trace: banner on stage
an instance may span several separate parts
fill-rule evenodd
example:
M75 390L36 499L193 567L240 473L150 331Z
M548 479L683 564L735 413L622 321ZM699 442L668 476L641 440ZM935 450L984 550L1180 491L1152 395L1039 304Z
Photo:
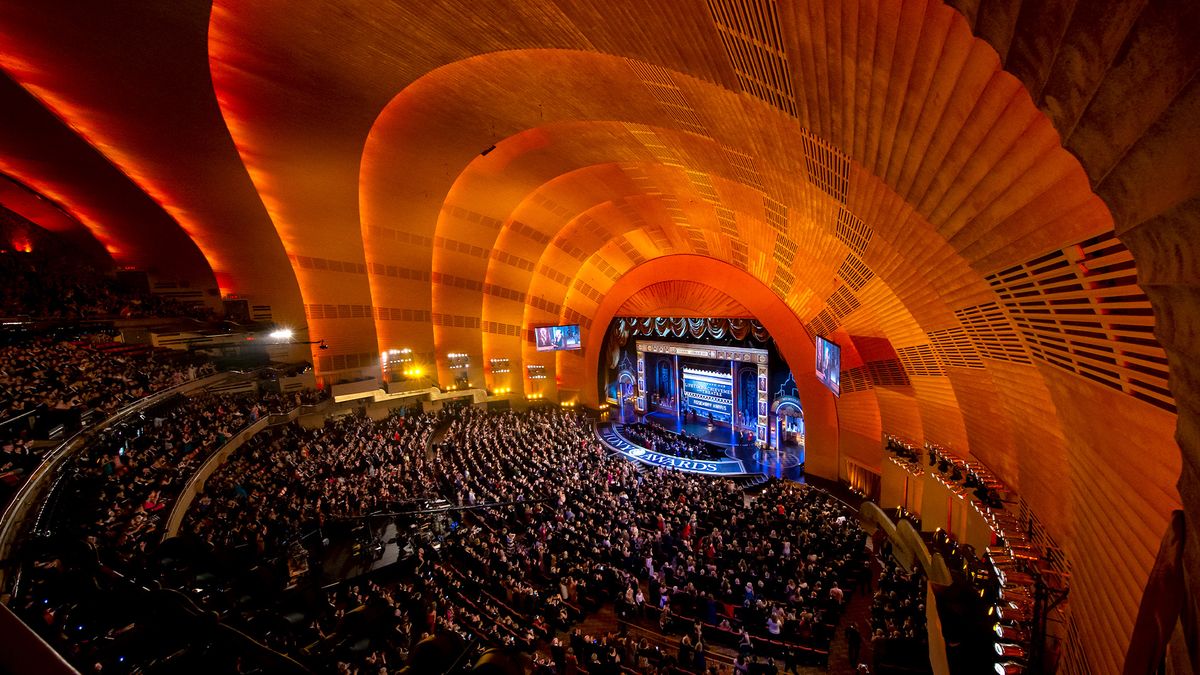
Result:
M635 444L621 436L611 424L605 424L598 427L599 437L605 445L630 459L651 465L710 475L736 475L746 473L744 466L741 461L732 459L712 460L695 460L657 453Z

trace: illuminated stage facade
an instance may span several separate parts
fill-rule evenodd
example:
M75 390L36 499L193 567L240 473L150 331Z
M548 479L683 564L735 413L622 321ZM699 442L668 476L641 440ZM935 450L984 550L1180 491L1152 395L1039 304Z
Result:
M606 368L600 379L605 383L603 395L617 410L612 417L619 431L621 423L645 422L724 448L729 458L742 462L748 472L769 472L776 475L795 474L804 462L805 446L803 413L794 379L769 334L755 321L747 319L623 318L614 319L605 342Z

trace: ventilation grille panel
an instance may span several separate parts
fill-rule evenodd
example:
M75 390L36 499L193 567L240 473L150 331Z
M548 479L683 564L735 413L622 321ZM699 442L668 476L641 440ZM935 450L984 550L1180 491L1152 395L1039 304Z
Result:
M837 271L837 276L844 281L849 288L853 291L859 291L874 277L874 273L867 266L863 261L849 253Z
M846 203L849 186L849 173L850 163L848 157L810 132L806 131L801 135L805 154L805 163L810 182L843 205Z
M797 109L776 6L774 0L709 0L708 5L742 89L793 117L797 117Z
M828 298L827 303L835 318L840 321L859 308L861 304L853 294L844 286L839 288Z
M929 335L934 352L945 366L972 368L983 368L984 364L965 328L960 326L954 328L930 332Z
M835 231L837 238L848 246L853 253L861 258L865 255L866 249L873 235L873 230L846 208L841 207L838 212Z
M1153 335L1154 318L1150 302L1139 287L1131 253L1111 232L1082 241L986 277L1034 357L1175 413L1175 401L1168 387L1166 354Z
M901 362L904 366L906 372L911 376L944 376L945 373L930 344L898 348L897 353Z

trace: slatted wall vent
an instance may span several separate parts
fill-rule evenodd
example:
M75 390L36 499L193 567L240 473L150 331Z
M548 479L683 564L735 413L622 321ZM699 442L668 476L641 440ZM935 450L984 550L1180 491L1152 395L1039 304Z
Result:
M909 386L911 383L903 365L898 359L889 359L885 360L867 362L868 373L873 386Z
M931 345L927 344L899 348L896 350L900 360L909 376L944 376L945 373Z
M295 255L297 256L290 256L300 268L309 269L356 274L367 274L367 264L346 261L342 261L312 257Z
M774 0L709 0L708 5L742 89L793 117L797 117L797 109L776 6Z
M581 279L577 279L574 284L574 289L578 291L583 295L587 297L593 301L598 303L603 297L602 293Z
M686 168L686 164L676 150L665 142L654 130L647 126L634 124L625 124L626 128L633 136L637 142L645 148L655 160L665 165L680 168Z
M1149 300L1139 287L1131 253L1111 232L1047 254L987 277L1006 311L1016 325L1033 356L1068 371L1116 389L1168 411L1176 412L1175 401L1168 387L1166 354L1153 335L1153 313Z
M846 203L849 185L849 174L850 162L847 156L810 132L804 131L801 137L805 153L805 163L809 179L812 184L842 204Z
M433 312L431 324L438 326L458 328L477 329L481 329L481 321L480 317Z
M1028 364L1032 362L1019 336L1005 314L996 302L990 302L958 310L954 313L981 357L1017 363Z
M733 211L723 206L718 205L715 208L721 232L730 237L736 239L740 237L736 222L736 218Z
M521 336L521 330L519 325L510 324L492 321L483 321L482 326L482 331L489 334L516 337Z
M615 267L602 257L596 256L592 260L595 267L602 273L611 280L615 282L620 278L621 274Z
M487 256L497 262L528 271L533 271L536 266L533 261L528 261L520 256L515 256L508 252L497 249L492 249L492 256Z
M964 328L960 326L952 328L928 333L934 351L944 366L971 368L983 368L984 364L970 337Z
M798 247L797 243L786 236L781 234L776 239L773 256L775 260L781 267L790 268L794 261L796 252Z
M588 256L583 250L576 246L565 238L554 241L554 246L572 258L582 263L586 260Z
M774 278L771 285L772 290L780 297L786 297L794 284L794 276L784 268L776 268Z
M835 331L839 324L828 309L824 309L816 315L809 325L810 331L815 334L827 337Z
M428 323L432 323L432 313L428 310L401 308L375 307L375 317L377 320L390 321L398 321Z
M843 286L838 288L827 300L827 304L833 315L839 322L853 312L861 307L861 303L854 296L849 289Z
M730 242L731 245L732 261L736 266L744 270L748 269L748 245L741 241L735 239Z
M750 155L741 152L727 146L721 145L722 153L737 181L761 192L765 190L764 184L758 171L754 158Z
M370 318L374 316L373 308L368 305L359 305L341 304L337 305L325 304L306 304L305 308L306 318L310 319L325 320Z
M585 314L571 308L565 308L563 316L568 323L575 323L579 324L586 329L590 329L592 325L592 320Z
M691 169L686 169L685 173L696 192L706 201L713 204L719 203L720 199L712 183L710 176L704 172Z
M837 271L837 276L844 281L851 290L856 292L860 290L874 277L874 273L867 266L863 261L852 254L848 254L846 258Z
M552 240L550 236L520 221L512 221L510 225L510 230L517 234L525 237L544 246Z
M661 251L665 253L674 251L674 247L665 231L660 225L654 224L649 224L644 229L644 231Z
M547 278L561 285L569 286L570 282L570 277L558 270L543 264L538 270L538 273Z
M487 295L504 299L523 303L526 297L526 293L519 290L485 282L482 286L482 292Z
M394 265L385 265L381 263L369 263L368 266L370 273L378 276L387 276L396 278L423 281L424 282L431 282L432 276L432 272L427 269L419 269L399 267Z
M788 230L789 207L785 204L765 195L763 196L765 217L768 224L780 234L786 234Z
M378 362L378 356L371 353L363 354L350 354L324 355L319 357L317 363L319 372L324 373L353 369L374 367Z
M621 213L624 219L629 223L637 227L645 227L645 222L636 206L623 199L619 199L614 202L616 207Z
M542 208L562 218L568 218L572 215L572 211L568 208L552 199L541 194L535 193L531 198L532 202Z
M269 322L273 320L273 316L272 307L269 305L251 305L250 310L250 316L253 321L260 321Z
M395 229L378 226L368 226L368 233L371 237L416 246L429 247L433 247L433 238Z
M527 299L527 304L533 307L555 315L559 314L561 311L561 305L547 300L545 298L538 296L540 297L532 297Z
M458 206L451 206L447 205L443 210L456 217L476 225L483 226L493 230L499 230L503 224L501 220Z
M854 368L848 369L842 372L841 377L841 393L844 394L870 390L873 386L869 371L866 366L859 366Z
M626 237L622 236L617 240L619 248L634 265L639 265L646 262L646 258L639 253L631 242Z
M439 272L433 272L431 275L432 283L444 286L476 291L481 291L484 283L478 280L451 275Z
M652 97L682 129L706 136L710 135L705 125L682 91L676 84L671 73L667 69L638 60L626 59L630 67L646 87Z
M854 254L860 257L864 256L867 247L873 235L873 229L847 209L841 206L838 212L835 231L837 238L849 247Z
M433 239L434 246L448 251L457 252L479 258L485 259L489 257L488 250L476 245L439 236L435 236ZM495 250L492 251L494 256Z

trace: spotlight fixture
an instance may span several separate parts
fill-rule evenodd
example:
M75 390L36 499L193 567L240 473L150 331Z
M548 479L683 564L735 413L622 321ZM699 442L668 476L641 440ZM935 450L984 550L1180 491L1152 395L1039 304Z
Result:
M487 148L482 151L481 151L480 155L485 156L492 152L492 151L496 149L496 145L493 144Z

